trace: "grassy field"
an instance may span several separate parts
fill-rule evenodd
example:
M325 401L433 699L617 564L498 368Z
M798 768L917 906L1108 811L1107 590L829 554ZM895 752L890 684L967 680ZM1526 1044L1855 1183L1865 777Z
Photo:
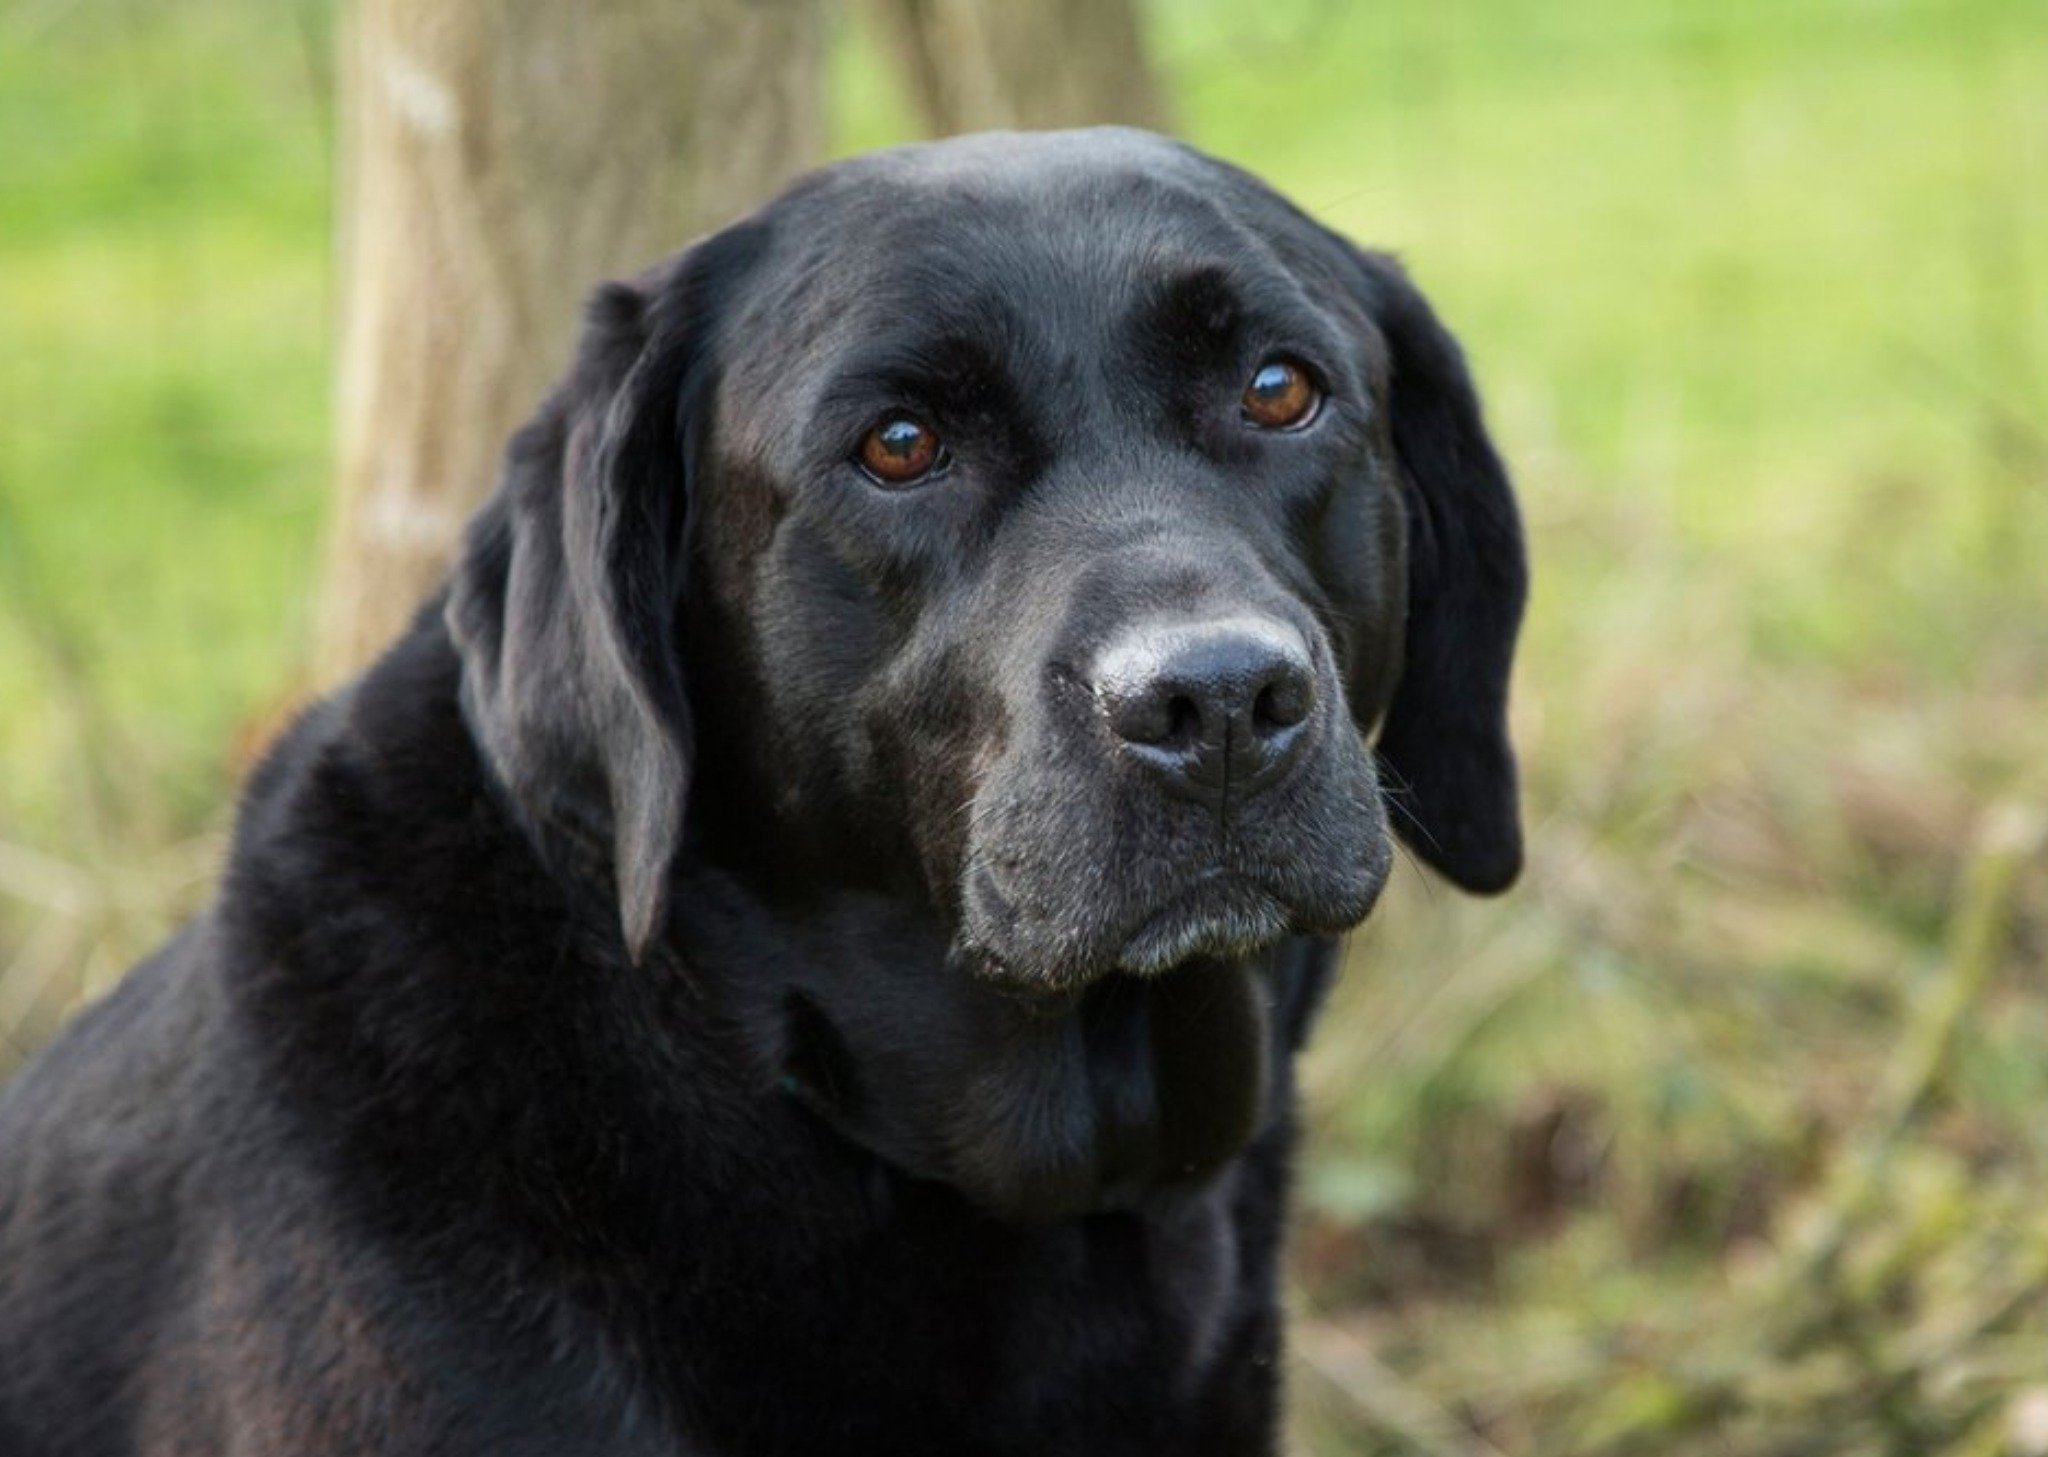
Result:
M1158 0L1153 26L1183 132L1270 178L1356 237L1401 251L1469 345L1528 513L1539 574L1516 700L1530 814L1531 873L1508 898L1475 904L1409 873L1365 932L1309 1068L1315 1127L1296 1265L1298 1438L1317 1454L2048 1454L2048 537L2048 9L2037 0L1496 0L1492 3ZM320 3L0 0L0 1030L3 1067L207 894L236 774L300 684L329 428L331 19ZM907 135L906 112L863 35L844 34L835 66L837 145L847 151Z

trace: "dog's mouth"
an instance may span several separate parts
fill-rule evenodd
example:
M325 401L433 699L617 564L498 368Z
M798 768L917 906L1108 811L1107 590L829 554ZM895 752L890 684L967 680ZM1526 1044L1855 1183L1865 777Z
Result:
M1073 919L1013 891L992 867L985 862L973 864L964 882L962 921L955 949L963 963L991 982L1058 1001L1113 973L1151 980L1195 961L1237 962L1252 958L1295 934L1341 932L1364 918L1374 904L1385 877L1384 863L1369 863L1339 883L1306 897L1291 895L1271 878L1218 864L1181 879L1167 891L1113 917Z
M982 981L1023 995L1054 998L1115 975L1151 980L1194 961L1245 962L1295 935L1336 935L1361 922L1374 906L1392 863L1392 844L1385 807L1368 752L1356 734L1325 733L1317 755L1228 815L1225 804L1192 804L1158 792L1145 775L1101 773L1091 740L1077 750L1034 752L1027 743L977 786L961 858L944 867L954 886L953 951Z
M1199 957L1231 961L1253 955L1282 939L1292 928L1295 917L1274 894L1250 880L1220 869L1203 873L1154 912L1148 914L1124 942L1116 958L1116 970L1139 976L1156 976Z

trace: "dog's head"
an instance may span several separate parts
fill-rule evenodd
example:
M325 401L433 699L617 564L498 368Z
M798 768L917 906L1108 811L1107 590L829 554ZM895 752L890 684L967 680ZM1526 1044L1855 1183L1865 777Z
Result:
M791 920L827 903L878 906L943 968L897 1034L987 1049L985 989L1070 1008L1114 986L1247 959L1293 934L1341 932L1368 913L1390 865L1389 827L1455 883L1489 892L1513 879L1522 853L1504 707L1526 576L1517 515L1456 344L1393 262L1345 244L1245 174L1143 133L976 137L867 157L820 172L754 217L595 300L576 368L513 448L506 486L476 527L451 605L473 731L540 837L581 829L608 848L626 944L637 961L671 934L682 867L710 863ZM842 981L819 1012L842 1039L874 1016Z

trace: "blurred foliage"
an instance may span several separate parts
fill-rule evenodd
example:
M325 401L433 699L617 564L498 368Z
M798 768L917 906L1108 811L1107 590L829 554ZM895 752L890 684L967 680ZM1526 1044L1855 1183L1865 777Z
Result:
M1365 930L1308 1067L1313 1134L1296 1262L1298 1439L1312 1453L2048 1454L2048 869L2033 842L2048 785L2048 16L2040 0L1271 0L1157 0L1152 27L1185 133L1264 174L1339 228L1402 253L1467 343L1523 494L1540 575L1517 686L1530 822L1531 873L1506 899L1476 904L1407 873ZM297 694L328 440L332 15L313 0L4 0L0 10L0 1028L13 1058L207 895L234 778ZM848 26L835 59L837 138L850 151L906 136L909 111L867 37Z

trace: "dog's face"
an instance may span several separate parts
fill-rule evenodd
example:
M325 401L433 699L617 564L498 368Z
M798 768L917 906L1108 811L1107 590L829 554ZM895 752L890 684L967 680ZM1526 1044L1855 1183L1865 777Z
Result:
M983 141L889 156L832 173L770 214L775 234L725 328L700 496L703 656L741 679L697 711L701 733L735 696L752 706L721 735L751 770L741 804L775 807L775 846L819 849L802 875L860 873L928 896L980 973L1025 988L1071 988L1116 970L1155 974L1199 955L1242 955L1294 931L1338 932L1364 917L1390 856L1376 777L1363 735L1383 712L1400 658L1406 526L1387 421L1385 348L1326 258L1263 235L1213 195L1221 174L1157 143L1064 137Z
M1105 984L1241 962L1291 934L1341 932L1368 913L1390 864L1389 816L1422 857L1475 890L1505 885L1520 862L1504 683L1524 587L1517 518L1454 344L1395 268L1332 237L1246 176L1143 133L968 138L844 163L640 281L600 296L576 371L514 450L508 489L480 525L452 607L477 734L538 826L583 824L606 837L635 958L666 935L680 860L711 861L789 907L853 897L919 929L891 947L931 939L947 981L910 994L904 1019L942 1042L1017 1046L972 986L1072 1009ZM824 1013L860 1061L861 988L840 983Z

